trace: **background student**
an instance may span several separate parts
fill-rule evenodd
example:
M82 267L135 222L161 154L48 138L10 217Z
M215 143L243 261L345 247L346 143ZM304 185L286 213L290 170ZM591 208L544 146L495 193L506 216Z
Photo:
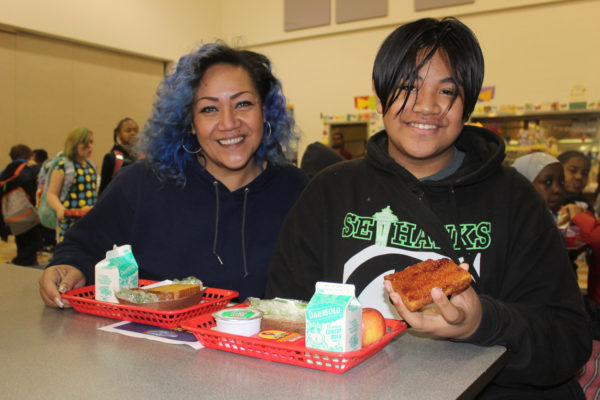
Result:
M37 176L35 168L28 164L33 154L32 150L26 145L22 144L18 144L11 147L9 154L11 161L0 174L0 182L4 182L0 187L0 197L4 198L8 193L15 190L22 189L26 194L19 203L28 206L33 206L34 202L37 185ZM17 249L17 254L11 261L12 264L25 266L38 266L37 251L42 247L41 234L41 226L37 218L27 226L23 232L11 232L8 228L9 223L6 220L4 205L2 203L2 208L0 230L3 230L2 236L2 240L8 241L8 234L12 233L15 237L15 242Z
M583 191L587 185L591 167L591 163L589 158L581 152L574 150L570 150L562 153L557 157L564 166L566 197L565 202L578 205L594 213L593 206L583 193Z
M139 125L132 119L127 117L119 121L113 132L113 138L114 144L110 152L104 155L101 170L101 179L98 194L103 192L119 169L132 164L135 160L133 149L139 130Z
M86 127L79 127L71 130L66 137L61 159L50 175L47 193L47 202L56 213L57 221L57 242L61 242L64 238L66 233L80 217L68 215L67 210L75 210L91 208L97 202L96 169L90 159L93 148L93 132Z

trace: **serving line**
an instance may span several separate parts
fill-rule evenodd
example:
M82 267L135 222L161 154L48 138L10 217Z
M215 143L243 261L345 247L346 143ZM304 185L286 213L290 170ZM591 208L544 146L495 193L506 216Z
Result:
M367 398L390 399L404 398L439 399L473 398L505 364L508 357L503 347L482 347L436 339L409 329L394 339L381 351L345 373L340 375L258 359L211 349L194 350L184 345L172 345L101 331L98 327L113 324L115 320L78 313L70 309L61 310L45 307L39 296L37 280L41 274L39 270L0 263L0 372L3 397L25 399L65 399L83 396L86 400L115 398L144 399L167 396L174 399L207 398L224 400L280 397L282 393L294 399L363 399Z

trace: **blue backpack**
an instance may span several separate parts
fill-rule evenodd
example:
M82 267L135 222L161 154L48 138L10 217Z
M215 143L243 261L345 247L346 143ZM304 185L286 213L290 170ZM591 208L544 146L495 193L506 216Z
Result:
M75 175L75 169L74 164L70 159L63 157L60 152L57 156L44 162L40 170L38 177L38 186L36 194L36 203L41 224L46 227L52 229L56 229L57 225L57 220L56 211L50 207L47 201L47 193L52 173L55 169L61 160L64 160L65 166L65 175L59 198L62 203L67 197L72 186Z

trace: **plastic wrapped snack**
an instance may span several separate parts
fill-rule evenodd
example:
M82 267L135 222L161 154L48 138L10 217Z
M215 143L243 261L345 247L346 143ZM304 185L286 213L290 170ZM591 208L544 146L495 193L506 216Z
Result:
M263 312L263 316L261 326L261 330L276 329L304 334L305 330L306 312L307 303L302 301L289 299L277 298L266 300L251 297L248 299L250 306Z
M133 303L150 303L159 301L158 296L154 293L147 292L143 290L131 289L122 289L116 292L116 296L126 300Z
M133 305L148 308L163 310L169 310L185 308L198 304L201 300L206 289L203 285L202 281L194 277L190 277L180 280L176 279L172 280L168 280L145 286L143 288L123 289L115 292L115 296L120 304Z

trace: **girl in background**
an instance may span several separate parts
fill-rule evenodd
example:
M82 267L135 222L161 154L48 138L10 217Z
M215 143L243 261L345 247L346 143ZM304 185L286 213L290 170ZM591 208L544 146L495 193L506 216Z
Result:
M587 210L593 212L593 207L583 193L584 188L587 186L589 174L591 169L591 163L589 158L584 154L578 151L572 150L561 153L558 157L564 168L565 180L566 198L565 203L571 203L582 207Z
M86 211L96 203L97 196L96 177L96 169L90 159L93 147L93 133L88 128L80 127L70 131L67 136L62 154L63 158L52 172L48 188L47 199L48 203L56 212L58 224L57 231L57 242L61 242L67 230L77 221L78 217L68 215L70 211ZM59 198L63 185L67 183L65 179L72 179L70 189L65 199Z
M133 119L126 117L120 121L115 128L113 134L114 145L109 153L104 156L102 164L100 185L98 194L102 193L119 169L129 165L135 161L133 150L133 146L139 131L139 126Z
M600 224L592 213L573 203L562 205L566 194L564 183L565 179L562 165L558 159L546 153L536 152L517 158L512 166L532 182L535 187L546 201L547 206L559 226L571 224L580 228L582 239L589 244L592 251L591 256L587 258L588 265L587 294L586 308L590 315L595 340L600 339L600 287Z

